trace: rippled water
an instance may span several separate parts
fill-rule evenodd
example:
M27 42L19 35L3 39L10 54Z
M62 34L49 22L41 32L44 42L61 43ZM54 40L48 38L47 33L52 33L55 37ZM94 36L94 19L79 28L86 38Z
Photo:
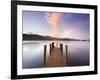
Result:
M44 45L47 45L47 58L49 55L50 50L49 49L50 43L52 43L52 41L23 41L23 55L22 62L23 68L27 69L28 68L42 68L43 66L43 61L44 57L43 59L44 51ZM89 50L90 46L89 45L89 41L62 41L58 42L63 44L63 53L65 58L66 56L66 52L65 48L66 50L65 46L68 45L68 66L82 66L89 65Z

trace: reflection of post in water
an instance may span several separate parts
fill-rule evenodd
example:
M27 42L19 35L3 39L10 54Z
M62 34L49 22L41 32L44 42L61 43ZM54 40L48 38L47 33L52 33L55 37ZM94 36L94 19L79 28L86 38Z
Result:
M67 49L65 49L66 51L66 63L68 66L68 46L67 44L65 48Z
M47 47L48 46L44 45L44 67L46 64L46 51Z

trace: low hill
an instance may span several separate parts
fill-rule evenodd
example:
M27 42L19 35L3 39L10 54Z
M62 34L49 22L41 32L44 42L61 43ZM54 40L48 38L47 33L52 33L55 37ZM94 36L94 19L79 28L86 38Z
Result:
M66 38L59 38L48 36L44 36L36 34L23 34L23 40L62 40L67 41L65 40L70 41L81 41L80 39L76 39ZM87 41L88 40L81 40L83 41Z

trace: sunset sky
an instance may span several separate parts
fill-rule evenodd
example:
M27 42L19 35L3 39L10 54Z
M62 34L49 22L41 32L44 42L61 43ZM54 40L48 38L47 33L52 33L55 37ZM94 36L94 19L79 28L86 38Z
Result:
M48 35L56 37L70 38L83 39L89 39L90 35L89 37L90 34L89 33L90 27L89 22L90 22L89 18L89 14L77 13L69 13L65 12L67 13L51 12L42 12L36 11L38 12L34 11L23 11L23 33L30 33L44 35Z

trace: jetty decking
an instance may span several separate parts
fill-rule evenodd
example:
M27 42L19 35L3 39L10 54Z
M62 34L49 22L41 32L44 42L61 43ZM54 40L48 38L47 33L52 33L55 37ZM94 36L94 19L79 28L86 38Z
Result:
M64 57L64 55L63 55L63 50L62 49L63 48L63 45L62 44L60 44L60 47L56 47L54 46L54 43L50 44L50 54L49 57L46 57L46 45L44 46L44 67L63 67L69 65L67 64L67 52L66 52L66 57ZM66 46L66 49L67 49L67 46ZM67 51L67 50L66 51Z

